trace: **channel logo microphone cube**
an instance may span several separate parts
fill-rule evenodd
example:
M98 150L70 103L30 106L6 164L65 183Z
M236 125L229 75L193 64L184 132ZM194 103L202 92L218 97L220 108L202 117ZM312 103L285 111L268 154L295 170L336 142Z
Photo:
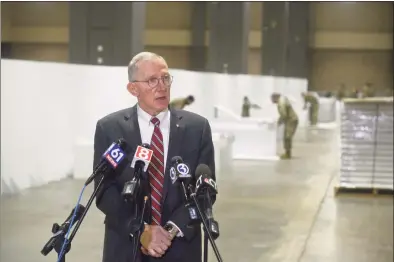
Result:
M117 143L113 143L106 151L103 155L103 158L107 160L108 164L109 162L113 168L116 168L120 162L124 159L125 155L124 151L121 149Z
M145 172L147 172L148 167L151 161L153 154L153 150L146 148L142 146L138 146L137 148L131 164L131 167L134 168L138 162L140 162L144 163L143 170Z

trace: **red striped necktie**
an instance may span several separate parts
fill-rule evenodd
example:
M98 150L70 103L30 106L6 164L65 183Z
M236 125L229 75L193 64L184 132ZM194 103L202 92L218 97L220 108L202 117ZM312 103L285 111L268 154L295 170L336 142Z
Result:
M164 154L163 137L159 127L160 123L159 119L154 117L150 120L154 125L154 130L151 141L151 148L153 151L153 156L150 164L148 170L151 189L151 193L152 223L154 225L161 225L161 203L163 189L164 179Z

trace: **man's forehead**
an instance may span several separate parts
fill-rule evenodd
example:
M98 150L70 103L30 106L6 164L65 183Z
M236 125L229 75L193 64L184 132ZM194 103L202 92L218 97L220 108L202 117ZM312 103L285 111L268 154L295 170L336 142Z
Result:
M156 59L154 60L148 60L140 61L137 66L138 66L137 75L141 76L142 77L151 77L162 73L163 72L168 72L168 68L166 62L162 59Z

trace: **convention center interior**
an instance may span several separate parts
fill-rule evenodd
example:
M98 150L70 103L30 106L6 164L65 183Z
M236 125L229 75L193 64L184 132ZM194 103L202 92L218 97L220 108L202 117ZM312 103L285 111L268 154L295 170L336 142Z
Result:
M0 262L7 262L351 262L393 262L393 257L393 6L392 2L339 1L335 2L299 1L195 1L1 1L1 186L0 209Z

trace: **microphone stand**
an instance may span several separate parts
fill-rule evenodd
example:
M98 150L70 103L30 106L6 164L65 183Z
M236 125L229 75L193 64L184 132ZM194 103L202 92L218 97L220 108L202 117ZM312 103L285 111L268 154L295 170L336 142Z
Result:
M208 237L205 231L207 230L204 230L204 237L203 235L204 239L204 260L202 261L207 262L208 262Z
M64 231L60 232L51 238L45 246L41 252L45 257L51 250L45 250L49 243L50 244L51 244L57 253L58 255L58 261L61 262L65 262L65 257L67 253L71 250L71 245L72 241L76 234L88 211L101 186L104 180L104 176L102 176L96 188L92 194L88 201L85 209L80 218L77 222L68 240L65 236L66 235L68 230L69 230L69 227L66 227ZM64 244L65 241L66 243L63 252L63 254L61 254L62 248ZM72 226L71 223L70 226Z
M136 261L137 252L139 245L141 235L143 231L144 219L143 221L146 205L148 198L147 196L144 196L144 200L141 214L139 218L138 227L137 232L134 232L133 237L133 259L132 261ZM137 211L135 212L138 212L138 207L137 205ZM138 215L137 218L138 220ZM135 235L136 233L136 237Z
M141 178L143 178L142 173L142 167L137 168L133 179L136 185L134 188L135 192L130 192L131 195L128 197L129 201L135 202L135 219L130 223L135 223L137 220L136 224L132 224L130 228L131 228L130 237L134 238L130 241L133 243L133 260L131 261L136 261L137 254L141 235L143 231L144 221L144 216L146 205L148 198L149 197L145 195L143 199L143 203L142 209L140 214L138 198L139 199L141 195L146 194L147 189L146 186L146 181L142 180L143 182L141 184Z
M204 250L204 262L208 262L208 237L205 231L207 230L204 230L204 245L203 243L204 247L203 246ZM207 209L206 203L204 200L204 209ZM208 195L205 197L209 197L208 191L206 191L206 195Z
M222 258L220 254L216 244L209 230L209 228L205 218L202 212L196 197L196 193L192 193L191 192L190 197L193 201L193 202L197 209L198 214L201 219L204 228L204 232L210 242L216 256L218 262L223 262Z

